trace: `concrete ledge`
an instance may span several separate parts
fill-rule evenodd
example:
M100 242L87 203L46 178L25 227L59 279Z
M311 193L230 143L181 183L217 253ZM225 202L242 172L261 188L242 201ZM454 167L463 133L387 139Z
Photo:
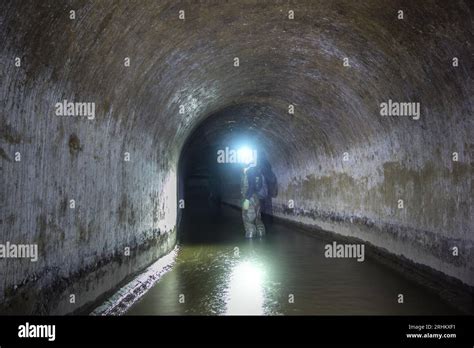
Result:
M143 272L138 275L131 281L122 287L113 295L102 304L92 311L91 315L120 315L124 313L148 291L164 274L172 268L179 250L177 245L170 253L162 257L150 266Z
M117 253L90 268L82 270L67 278L54 277L54 270L49 270L34 281L29 282L11 292L0 306L0 315L53 315L76 314L88 314L121 286L130 282L133 277L161 257L173 250L176 244L176 229L162 234L156 239L131 249L131 255L127 257ZM75 304L70 304L70 294L75 294Z

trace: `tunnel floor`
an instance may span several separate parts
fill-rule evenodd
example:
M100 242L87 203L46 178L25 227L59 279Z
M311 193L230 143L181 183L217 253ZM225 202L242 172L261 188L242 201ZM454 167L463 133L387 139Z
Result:
M126 315L220 315L224 314L303 315L434 315L459 314L456 310L447 305L421 285L408 280L399 273L369 258L362 262L352 259L329 259L324 257L324 246L329 242L315 236L302 233L295 233L297 229L276 223L267 224L267 236L260 240L247 240L243 238L244 233L239 210L224 205L218 214L208 208L205 200L188 201L180 233L179 252L175 264L141 299L131 306ZM404 296L404 304L398 304L397 297L401 292Z

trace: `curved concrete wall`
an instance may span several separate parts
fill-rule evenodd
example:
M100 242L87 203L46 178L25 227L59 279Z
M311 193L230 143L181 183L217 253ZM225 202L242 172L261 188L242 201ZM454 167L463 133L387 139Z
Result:
M354 2L300 1L293 3L247 1L243 2L105 1L95 2L11 1L1 3L1 129L2 201L1 242L39 243L40 257L37 263L15 259L1 260L0 299L7 311L64 313L79 309L171 249L175 241L177 161L186 138L212 114L222 121L209 124L208 134L226 134L231 130L251 130L259 137L280 182L280 193L274 202L276 215L358 237L473 285L471 150L472 128L472 8L468 1L376 1ZM380 116L380 103L390 101L420 103L421 118ZM95 103L95 118L56 116L55 103L64 101ZM60 289L53 293L44 291L41 302L31 298L31 290L39 284ZM78 293L75 305L68 302L70 293ZM122 256L126 246L133 250L131 258ZM459 257L452 256L452 246L459 247ZM77 203L74 210L67 205L72 198ZM460 154L457 162L452 161L452 152ZM15 161L15 152L21 152L21 162ZM398 199L404 200L404 209L398 209ZM288 200L295 201L294 209L288 209ZM289 105L294 105L294 114L288 114ZM398 19L400 9L405 18Z

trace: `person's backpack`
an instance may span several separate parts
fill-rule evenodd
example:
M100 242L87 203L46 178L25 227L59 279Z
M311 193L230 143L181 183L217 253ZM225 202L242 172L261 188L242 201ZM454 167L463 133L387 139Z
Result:
M275 175L273 172L269 171L268 173L265 173L265 178L268 189L268 195L273 198L277 197L278 193L278 192L277 180Z
M264 174L260 174L255 176L255 181L256 179L255 186L257 195L259 199L266 199L268 196L268 187L264 176L262 175Z

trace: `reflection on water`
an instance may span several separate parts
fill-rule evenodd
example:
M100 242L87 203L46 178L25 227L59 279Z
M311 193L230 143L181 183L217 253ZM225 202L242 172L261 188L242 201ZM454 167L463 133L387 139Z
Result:
M234 315L260 315L264 314L264 297L263 288L264 268L260 264L249 261L243 261L234 266L231 272L225 314Z
M128 311L127 315L230 315L246 314L283 315L305 315L348 314L352 315L379 314L391 315L432 314L458 314L446 305L424 288L409 281L401 275L369 258L362 262L352 259L329 259L324 257L324 247L327 241L296 232L289 227L275 224L267 228L268 234L263 240L247 240L243 238L244 234L239 212L226 207L221 219L210 220L208 216L198 211L184 222L180 237L180 248L174 267L167 273ZM399 304L396 299L401 292L404 296L405 304Z

